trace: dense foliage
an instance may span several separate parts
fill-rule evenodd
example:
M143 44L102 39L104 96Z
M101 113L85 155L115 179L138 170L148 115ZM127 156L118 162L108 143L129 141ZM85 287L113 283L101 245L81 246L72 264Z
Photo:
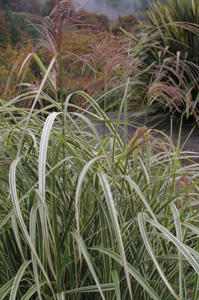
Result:
M197 29L199 24L199 5L197 0L190 1L188 0L167 0L165 4L163 4L160 2L153 2L150 6L148 13L151 25L156 28L160 31L161 39L162 46L168 47L171 52L175 54L179 52L182 59L186 59L194 63L198 64L199 60L198 61L199 46L197 33Z
M134 299L197 299L198 291L199 258L198 253L198 164L192 163L193 155L180 154L179 144L176 149L169 138L164 135L164 140L155 138L153 131L144 127L138 129L133 138L126 144L126 130L122 140L119 134L121 112L127 101L125 94L130 83L126 83L126 89L115 123L111 122L95 101L84 92L75 92L77 96L85 97L93 108L94 113L89 118L88 111L81 109L81 113L68 113L72 95L67 98L63 107L53 98L45 93L43 89L46 80L56 89L50 74L55 62L54 57L44 74L46 78L37 89L23 94L9 102L1 100L1 141L0 156L2 160L0 182L1 200L0 231L1 263L0 282L0 299L80 299ZM32 97L35 100L31 110L16 108L18 101L23 102ZM97 121L105 123L108 136L101 138L94 125ZM36 104L47 100L45 107L36 110ZM49 108L55 111L49 114ZM186 164L182 165L183 157Z
M197 153L181 151L180 134L176 145L163 133L143 126L136 129L134 136L128 137L128 126L137 127L137 117L144 116L145 112L136 112L129 119L127 113L130 106L148 109L151 103L159 103L172 111L182 111L180 107L187 106L187 116L193 113L197 121L197 101L193 102L196 75L198 75L197 61L191 61L191 54L186 56L182 43L176 42L177 53L172 49L173 39L169 38L167 28L171 28L173 33L180 32L180 37L198 36L198 25L185 23L153 24L153 11L150 9L151 24L140 26L138 31L129 32L124 29L125 39L111 36L106 32L90 33L77 29L81 23L79 16L74 9L68 6L68 2L62 1L48 18L37 16L33 28L40 33L36 43L13 48L9 45L1 50L1 80L5 80L8 68L13 67L0 101L0 292L0 299L19 300L37 299L42 300L93 300L97 299L116 300L136 299L149 300L197 300L199 292L199 259L198 224L199 204L198 200L199 184L198 176L199 168ZM112 106L117 107L116 120L109 119L105 111ZM181 4L186 6L187 0L179 0ZM7 22L3 11L2 24ZM162 12L165 7L156 2ZM178 50L178 43L183 50ZM175 2L167 0L170 5ZM171 41L171 47L166 41Z
M152 103L158 106L162 106L171 111L186 115L187 118L194 116L198 121L198 80L199 76L198 55L198 38L199 34L198 17L198 8L197 1L178 0L178 1L167 0L164 5L159 1L154 2L148 12L150 23L141 25L138 29L137 34L130 34L126 32L132 43L132 53L142 61L144 71L142 75L142 79L146 84L148 90L144 89L142 96L148 104Z
M0 22L0 26L6 26L6 29L0 30L0 49L1 47L5 48L8 44L15 44L26 41L31 38L35 38L35 31L29 28L26 23L24 15L16 15L15 13L23 12L30 14L40 14L42 9L42 2L39 0L35 1L25 0L19 0L17 1L1 1L0 6L1 15ZM9 41L6 37L9 35ZM5 36L5 40L4 41L4 36Z

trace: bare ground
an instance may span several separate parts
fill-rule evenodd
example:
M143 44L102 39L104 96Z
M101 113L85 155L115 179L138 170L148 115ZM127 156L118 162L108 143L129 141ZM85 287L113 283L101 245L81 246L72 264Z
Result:
M142 116L138 117L140 118L134 116L133 112L128 112L128 123L129 121L128 130L129 139L133 136L138 127L147 126L145 127L156 129L163 132L167 135L172 138L174 145L177 145L180 130L181 126L181 132L180 143L183 151L195 152L195 156L199 156L199 128L196 123L197 122L191 121L193 122L184 120L182 127L180 121L176 116L172 117L168 115L151 116L146 119ZM117 118L118 114L117 112L108 112L107 115L114 123ZM103 125L99 123L96 127L101 135L103 134ZM121 113L121 125L124 117ZM122 124L119 129L122 133ZM195 159L199 162L199 157ZM162 136L157 134L158 137Z

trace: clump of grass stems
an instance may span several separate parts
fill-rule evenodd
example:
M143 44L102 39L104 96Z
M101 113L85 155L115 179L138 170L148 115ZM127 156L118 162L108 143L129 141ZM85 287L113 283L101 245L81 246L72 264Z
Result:
M0 299L58 299L106 299L115 300L132 299L154 300L167 299L197 299L198 295L199 254L198 233L198 172L199 166L193 159L194 154L180 152L180 134L178 144L175 148L171 139L161 132L162 138L156 139L154 130L144 127L139 129L131 139L127 141L127 115L125 113L124 140L119 133L121 112L126 104L129 84L133 84L127 80L125 90L116 121L111 121L93 98L83 92L78 91L70 95L65 100L59 97L63 85L58 88L51 78L51 71L58 58L56 53L47 70L35 54L33 56L44 75L38 90L31 90L20 95L8 102L1 100L0 121L0 250ZM70 112L71 101L74 96L84 97L90 104L92 112L84 109L74 112ZM106 126L107 134L102 137L97 130L94 122L90 120L89 115L96 118ZM18 101L22 102L35 98L31 109L17 107ZM45 86L48 81L54 91L55 97L50 97L45 91ZM38 108L36 104L44 100L47 105ZM188 163L182 163L183 159Z
M175 148L169 137L163 135L162 139L155 139L151 129L141 128L125 147L118 132L120 117L115 123L110 122L105 113L91 97L81 91L75 94L86 98L93 107L94 115L104 122L108 130L108 136L101 137L90 119L86 110L81 113L67 113L73 95L69 95L65 102L64 111L59 103L41 91L32 91L31 97L41 101L44 97L50 104L40 109L16 109L17 101L25 101L29 93L16 98L9 102L1 101L1 138L0 142L1 172L1 188L0 245L1 249L0 298L5 299L167 299L197 299L198 291L198 214L198 164L193 162L184 166L179 158L180 147ZM44 74L47 81L50 69ZM191 161L193 153L185 157ZM55 111L49 112L49 107ZM63 131L63 116L65 127Z

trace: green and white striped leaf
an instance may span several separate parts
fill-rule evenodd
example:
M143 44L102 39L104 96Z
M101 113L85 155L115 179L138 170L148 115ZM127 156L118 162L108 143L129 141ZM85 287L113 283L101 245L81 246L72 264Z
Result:
M135 278L147 293L151 296L153 300L162 300L157 294L153 288L152 288L146 280L146 279L142 277L138 271L131 265L128 262L127 264L128 272ZM96 250L108 255L110 257L117 261L119 264L123 266L123 263L121 257L116 253L111 250L98 246L94 247L91 248L94 250Z
M36 53L32 53L32 56L35 60L40 69L43 73L45 75L47 71L40 59L37 55ZM49 83L53 89L55 91L56 91L56 87L54 83L49 74L47 75L47 79Z
M45 199L45 188L46 168L46 164L47 150L49 139L50 134L55 118L61 113L58 113L54 112L50 114L46 120L44 125L41 137L39 155L39 163L38 161L39 169L39 175L38 173L39 179L39 192L40 192L43 199Z
M172 202L170 205L170 206L172 210L174 216L174 220L176 231L177 238L182 244L183 240L182 231L180 218L179 213L176 207ZM183 267L182 254L178 249L179 263L179 284L180 296L180 300L183 300Z
M81 190L82 184L85 179L86 174L91 166L98 160L105 158L105 156L98 156L100 157L96 157L87 163L82 170L79 176L78 182L76 190L75 203L75 211L77 227L77 232L81 233L80 232L79 216L80 206Z
M35 248L36 250L36 215L38 206L35 202L31 210L30 215L30 226L29 224L30 237ZM38 271L37 268L37 264L35 256L31 253L33 265L33 272L36 285L36 288L39 300L42 300L41 295L39 281Z
M143 241L149 254L153 261L155 265L155 266L159 273L162 279L165 283L168 289L169 289L171 293L175 298L175 299L179 300L179 298L170 284L167 279L156 258L147 236L147 233L144 218L144 213L139 213L138 216L138 222L139 226Z
M199 265L195 259L190 253L188 250L189 249L188 246L187 246L182 243L171 233L164 227L158 223L154 221L146 216L145 215L145 220L150 223L161 231L167 239L173 243L178 249L186 258L192 266L197 273L198 275L199 273Z
M19 144L17 155L17 159L20 155L20 154L22 146L24 140L25 134L27 130L28 125L36 104L38 100L43 88L47 78L55 62L55 58L54 56L46 72L41 84L37 93L34 101L30 112L26 121L21 139L20 146Z
M19 285L20 282L22 277L23 276L26 269L31 262L32 261L28 261L28 262L23 263L20 268L15 277L12 287L9 300L15 300L16 298Z
M79 233L78 232L74 232L72 233L75 239L78 244L79 248L81 251L86 261L92 275L94 280L95 280L97 286L103 300L106 300L102 290L96 273L90 258L89 254L83 241Z
M121 177L126 179L133 188L142 201L145 206L148 210L155 221L157 221L157 219L154 213L146 199L138 186L129 176L125 175L121 176Z
M0 288L0 299L3 300L10 292L12 288L15 278L13 278L5 284Z
M120 287L119 277L118 274L117 270L115 270L111 272L112 277L113 279L115 290L116 300L121 300Z
M27 294L24 294L20 300L29 300L38 290L39 289L35 286L37 285L33 285L26 293ZM39 288L46 284L46 281L42 281L44 282L39 283Z
M70 290L63 292L58 294L58 297L63 297L64 300L65 299L64 296L65 295L80 293L88 293L99 292L99 289L97 285L93 285L91 286L86 286ZM100 284L100 287L102 291L110 291L115 289L115 287L113 283L109 283L111 284ZM61 299L62 299L62 298L58 298Z
M108 206L109 213L111 217L112 223L114 229L118 244L125 272L127 282L131 299L132 299L132 293L129 275L127 267L127 263L124 248L122 238L119 226L119 221L118 223L117 215L113 199L109 184L107 179L104 173L98 173L99 178L104 192L106 201Z
M18 159L14 160L10 167L9 178L10 191L12 202L14 207L15 213L16 216L19 221L20 225L23 235L29 246L31 250L31 251L35 257L40 268L52 292L55 300L55 297L53 289L51 283L39 258L36 251L33 243L28 232L24 221L23 218L19 203L18 196L17 197L16 178L16 168L21 158L19 157Z

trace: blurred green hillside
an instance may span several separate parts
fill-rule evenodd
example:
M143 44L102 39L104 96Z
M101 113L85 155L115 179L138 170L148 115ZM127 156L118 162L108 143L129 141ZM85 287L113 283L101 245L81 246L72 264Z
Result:
M16 1L8 0L1 0L0 5L0 48L6 48L9 44L14 45L26 41L31 38L33 39L37 37L35 31L32 27L27 25L26 19L31 17L30 16L24 15L26 14L31 14L43 16L49 15L56 3L56 0L47 0L44 2L41 0L14 0ZM126 10L126 15L130 14L129 13L128 6L128 0L126 3L120 0L106 0L107 5L117 10L124 16ZM135 6L136 16L141 19L142 19L148 7L148 0L141 0L135 2ZM19 14L20 13L26 13L24 14Z

